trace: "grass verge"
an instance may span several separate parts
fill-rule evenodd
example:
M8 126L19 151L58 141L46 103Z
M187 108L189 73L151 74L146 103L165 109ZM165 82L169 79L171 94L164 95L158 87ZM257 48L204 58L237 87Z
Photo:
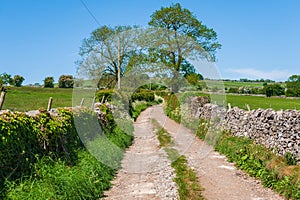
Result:
M87 150L82 149L78 151L79 158L78 163L74 166L70 166L62 161L55 161L45 157L34 165L34 172L31 176L20 181L20 183L16 182L7 182L6 186L7 190L6 199L79 199L95 199L103 196L103 190L107 190L111 186L110 181L113 177L115 171L108 167L102 164L90 154Z
M251 176L257 178L261 180L263 185L272 189L282 195L288 199L300 199L300 166L296 164L296 160L289 153L284 156L278 156L272 152L272 151L261 145L257 144L252 140L248 138L240 137L235 137L227 132L223 132L221 137L215 146L215 149L226 156L230 162L234 162L236 166L246 172Z
M166 130L159 126L158 122L155 120L151 120L155 127L159 129L156 133L161 147L164 147L164 149L168 156L168 158L171 162L171 165L175 171L176 175L175 179L173 180L177 183L178 187L179 198L183 200L189 199L202 200L205 198L202 195L203 188L199 185L199 181L197 177L195 172L187 166L187 161L185 156L179 154L177 150L169 146L172 144L172 140L171 136Z

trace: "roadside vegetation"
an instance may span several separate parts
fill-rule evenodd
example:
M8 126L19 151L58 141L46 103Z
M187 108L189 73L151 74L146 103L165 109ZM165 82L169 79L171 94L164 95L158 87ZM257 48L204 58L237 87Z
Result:
M0 116L1 138L0 148L1 152L0 156L1 178L0 183L1 199L96 199L103 196L103 191L109 189L111 185L110 181L114 178L116 170L120 168L120 162L123 157L123 150L130 145L133 139L132 132L133 130L132 123L124 121L123 125L128 127L120 129L116 124L109 109L103 104L101 110L103 114L99 120L99 124L94 124L95 112L87 110L72 111L67 109L59 109L59 115L50 115L47 111L35 117L30 117L21 113L8 113ZM80 139L74 123L75 118L81 122L86 128L82 127ZM104 152L109 160L110 164L100 162L100 159L96 159L99 154ZM110 143L114 143L119 149L119 151L112 151ZM83 141L88 148L83 147Z
M214 145L214 149L227 156L229 162L234 162L236 166L246 172L251 176L261 180L263 185L272 189L288 199L300 199L300 168L295 157L288 153L283 156L278 156L270 150L263 146L256 143L249 138L232 136L229 131L224 131L214 130L218 136L218 140L215 141L214 138L207 139L207 134L209 126L209 122L203 119L197 120L197 123L189 122L191 123L183 123L189 119L184 119L180 112L180 100L186 96L179 96L178 98L174 95L171 97L165 98L165 102L164 109L166 114L175 121L181 121L184 125L193 130L196 135L203 140L207 141L210 145ZM195 129L195 124L199 124L197 126Z
M178 188L179 198L183 200L188 199L203 200L202 192L204 189L200 186L199 181L197 177L195 172L188 166L187 161L185 156L179 154L177 150L176 149L172 147L172 138L170 134L164 129L161 127L157 121L153 119L152 122L155 128L157 129L156 134L158 139L160 143L160 147L164 148L164 149L168 156L168 158L171 162L171 166L175 169L176 176L174 180L177 184Z

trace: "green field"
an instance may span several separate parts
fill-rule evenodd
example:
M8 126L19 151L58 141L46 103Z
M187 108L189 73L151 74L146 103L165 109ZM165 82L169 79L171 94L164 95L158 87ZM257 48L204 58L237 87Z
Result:
M57 88L45 88L23 87L18 88L16 87L9 87L7 91L6 98L2 109L8 109L14 111L23 111L36 110L42 108L46 109L48 103L49 97L53 97L53 108L64 107L72 107L72 96L75 96L76 105L79 105L82 98L86 98L85 105L91 105L91 103L94 93L93 89L88 90L86 89L82 90L78 90ZM246 104L249 104L251 109L264 108L264 109L271 108L275 110L285 109L295 109L300 110L300 99L272 98L267 98L263 96L255 96L233 95L226 95L226 103L230 103L232 107L237 105L239 108L246 109ZM222 99L222 103L224 98L215 94L213 99ZM201 95L207 95L206 93Z
M206 80L201 82L205 82L209 87L217 86L219 88L223 88L221 87L227 88L229 88L234 87L232 88L239 87L249 87L247 88L261 87L262 89L263 85L263 82L246 82L232 81L228 81L212 80Z
M72 89L52 88L46 88L24 87L19 87L21 88L13 87L9 87L8 86L4 104L2 109L8 109L14 111L23 111L36 110L42 108L47 109L48 102L50 97L53 97L53 101L52 108L63 107L72 107Z
M218 94L212 94L210 95L206 93L193 93L192 97L193 96L210 96L212 104L213 103L215 102L220 105L224 103L226 104L226 106L230 103L232 107L236 106L243 109L247 110L246 104L248 104L249 105L251 109L256 109L261 108L266 109L271 108L275 110L277 110L284 109L282 110L293 109L300 110L300 99L280 98L273 97L269 98L267 98L264 96L260 96L240 95L236 95L228 94L224 95Z
M263 108L264 109L271 108L275 110L277 110L284 109L282 110L291 109L295 109L300 110L300 99L296 99L278 98L273 97L271 98L267 98L263 96L252 96L232 95L226 95L226 101L232 105L230 106L236 106L243 109L246 109L246 104L249 104L251 109Z
M242 86L251 88L252 87L263 87L263 83L261 82L242 82L228 81L224 81L224 86L228 88L233 87L242 87Z

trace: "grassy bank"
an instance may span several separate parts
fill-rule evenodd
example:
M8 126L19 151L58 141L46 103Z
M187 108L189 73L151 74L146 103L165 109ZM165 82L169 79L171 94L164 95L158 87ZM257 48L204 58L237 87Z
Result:
M110 181L113 179L116 172L120 167L120 163L124 153L124 149L130 145L133 139L132 133L133 129L131 121L123 123L124 129L120 129L115 122L109 109L104 104L101 108L102 114L100 120L97 120L94 112L87 110L80 110L75 113L68 110L61 109L59 115L51 116L46 113L36 117L29 117L21 113L1 115L0 119L1 135L3 136L0 141L1 155L0 165L2 169L8 169L1 171L0 198L5 199L97 199L103 196L103 191L108 189L111 185ZM80 122L80 127L75 126L75 122Z
M239 137L234 137L229 133L223 132L222 136L215 146L215 149L226 156L230 162L234 162L236 166L246 172L251 176L260 179L265 187L268 187L277 192L283 196L288 199L300 199L300 166L296 164L296 159L289 154L287 154L283 157L275 155L272 151L262 146L247 138Z

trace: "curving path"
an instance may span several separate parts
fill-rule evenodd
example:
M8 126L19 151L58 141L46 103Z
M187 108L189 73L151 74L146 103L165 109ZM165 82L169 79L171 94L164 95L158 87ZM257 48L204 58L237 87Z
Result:
M165 152L159 148L159 143L153 130L151 123L151 118L156 119L172 136L175 142L174 146L179 152L187 157L188 165L196 171L201 185L205 190L203 193L204 197L209 200L282 200L282 198L269 189L263 187L259 181L252 178L243 172L235 168L233 164L226 161L226 157L221 155L213 150L213 148L209 146L198 138L186 128L180 125L167 117L163 111L162 106L158 105L152 107L141 113L135 124L135 132L134 130L135 139L134 143L128 150L123 161L121 169L113 183L114 185L112 189L105 193L107 199L178 199L177 188L176 184L172 180L175 176L173 170L170 165L170 161L166 157Z

